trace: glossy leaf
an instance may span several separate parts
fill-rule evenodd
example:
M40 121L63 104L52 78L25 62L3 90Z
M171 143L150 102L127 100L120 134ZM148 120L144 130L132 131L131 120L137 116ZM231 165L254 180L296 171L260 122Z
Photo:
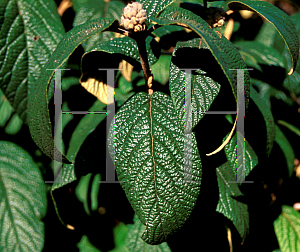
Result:
M163 25L169 25L174 24L188 27L197 33L202 38L222 69L228 79L232 89L235 98L237 98L237 71L229 69L245 69L247 68L241 56L233 44L224 37L213 31L209 26L207 22L202 19L198 16L187 10L181 8L175 7L169 7L164 11L160 14L159 18L152 18L153 22ZM248 104L249 94L249 87L250 79L248 71L244 71L245 73L244 83L245 85L245 92L246 108Z
M292 147L288 140L283 133L280 128L276 125L275 124L276 130L276 135L275 142L278 144L282 151L285 157L289 175L290 176L293 174L294 170L294 163L295 155Z
M233 10L248 10L253 11L259 14L274 25L284 40L289 50L290 56L293 62L291 72L296 68L297 63L299 55L299 39L297 31L294 24L288 15L270 3L263 1L253 1L232 1L228 3L228 7Z
M85 23L93 19L100 18L110 18L120 20L123 13L123 9L126 5L121 1L115 1L93 0L82 0L84 1L73 0L74 6L76 13L75 20L74 18L73 26L77 26ZM103 41L107 41L114 38L114 33L99 33L92 37L87 41L83 42L82 46L84 47L85 51L89 51Z
M270 99L274 97L275 98L284 102L288 105L291 106L294 102L293 100L282 91L279 90L269 84L263 82L259 80L252 78L251 79L251 84L259 89L259 95L261 98L261 99L265 101L269 108L271 108L271 103Z
M27 113L28 97L34 91L39 72L48 59L65 32L63 26L57 13L55 2L51 0L2 0L0 2L0 87L9 101L24 123L28 123ZM49 91L53 93L53 88Z
M205 42L200 39L195 39L187 42L178 42L173 52L170 68L170 84L169 82L171 96L182 126L184 126L186 122L186 117L188 117L186 110L187 107L191 106L191 125L193 129L204 116L205 111L208 111L213 101L220 91L220 84L216 82L214 76L218 75L218 74L222 76L222 70L216 69L209 62L209 57L213 58ZM190 97L186 97L186 81L190 80L188 85L192 85L191 90L192 93ZM197 69L196 73L186 74L185 70L180 69L180 67ZM192 64L185 62L192 57L199 59L198 63L194 59ZM199 61L205 57L205 61L202 65ZM186 100L190 100L191 105L187 104Z
M128 231L126 239L126 244L129 251L134 252L141 252L139 251L148 252L171 252L171 250L166 242L163 243L158 245L150 245L145 242L141 239L141 236L145 230L145 226L141 223L136 214L134 217L134 224L128 225Z
M282 207L282 212L276 220L275 219L274 226L275 232L277 237L280 248L282 252L295 252L300 251L300 213L295 210L292 207L284 205Z
M241 41L243 42L238 42L233 44L238 47L242 56L245 59L247 66L248 60L253 59L256 63L258 65L261 65L276 66L284 68L283 58L282 57L278 51L273 48L266 46L265 45L258 42L252 41ZM260 66L258 70L261 70Z
M250 145L247 140L243 141L240 141L240 139L244 140L244 138L240 132L236 133L225 147L224 149L228 162L229 163L235 177L235 181L239 180L239 176L244 176L241 174L244 174L246 178L252 170L258 163L258 158L254 151ZM244 148L244 161L245 167L241 166L237 167L238 163L242 165L242 156L237 156L237 148ZM239 134L239 141L237 141L237 134ZM228 135L224 138L224 140L226 139ZM244 171L241 170L244 169Z
M47 93L47 88L54 74L56 69L60 68L66 61L70 55L79 45L90 37L109 28L115 22L111 19L96 19L84 24L76 27L69 31L64 38L59 44L44 67L36 84L34 91L29 96L29 128L33 139L40 149L50 158L63 163L69 163L66 157L59 152L54 144L52 136L51 127L48 110ZM46 69L54 69L50 71Z
M5 251L26 252L41 251L44 245L44 225L41 219L46 213L47 206L46 191L45 185L40 172L37 166L30 155L25 150L13 143L0 141L0 206L0 218L1 222L0 229L1 236L0 241L0 250Z
M138 93L125 103L117 113L109 131L108 144L109 152L114 162L119 181L123 181L121 185L125 191L127 197L141 222L147 227L141 238L149 244L159 244L166 240L169 236L181 228L189 216L196 202L200 190L201 172L201 162L194 133L186 135L177 120L175 110L171 98L160 92L154 92L151 96L145 93Z
M267 156L269 156L272 149L275 138L276 133L274 119L271 111L266 102L263 100L261 98L255 89L251 86L250 87L250 96L253 101L260 111L264 118L267 133L266 146L266 152Z
M223 164L223 165L216 169L218 185L219 187L219 201L217 206L216 211L222 214L230 220L232 221L238 232L244 241L249 229L249 217L248 208L246 204L239 202L236 198L237 196L241 196L243 195L240 191L237 183L229 183L237 181L228 162Z

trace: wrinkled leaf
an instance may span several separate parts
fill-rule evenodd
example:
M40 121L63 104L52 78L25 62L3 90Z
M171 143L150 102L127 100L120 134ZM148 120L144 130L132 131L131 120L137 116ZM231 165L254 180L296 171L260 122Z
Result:
M295 70L297 63L299 55L299 39L297 31L294 24L288 15L270 3L263 1L233 1L228 3L228 7L233 10L246 10L255 11L266 19L273 24L280 34L284 40L289 50L290 56L292 59L293 65L292 63L291 74Z
M252 170L258 163L258 158L254 151L246 139L244 143L244 141L240 141L240 139L244 140L244 137L238 131L233 137L225 147L224 149L228 162L229 163L235 177L235 181L239 181L239 176L243 176L243 174L246 178ZM237 156L237 148L244 148L244 161L245 167L241 166L237 167L238 163L242 165L242 156ZM237 134L239 134L239 141L237 141ZM224 140L226 139L228 135L224 138ZM241 170L244 169L244 171Z
M223 74L221 70L214 68L209 61L211 54L205 42L200 39L196 39L186 42L178 42L173 52L170 68L170 91L172 99L182 126L187 125L186 120L189 116L186 111L186 107L191 107L191 125L193 129L204 116L205 111L208 111L213 101L220 91L220 84L216 82L214 76ZM192 94L188 97L186 94L186 81L188 77L190 88ZM179 69L182 68L192 68L198 71L196 73L186 74L185 70ZM192 64L184 63L190 58L196 58L200 60L198 62L194 60ZM206 59L203 63L199 62L205 58ZM189 130L189 126L187 126L187 130Z
M141 236L145 230L145 226L141 223L136 214L134 217L134 224L128 225L128 231L126 239L126 244L128 248L129 251L134 252L141 252L139 251L148 252L171 252L171 250L166 242L163 243L158 245L150 245L145 242L141 239Z
M194 134L185 135L177 120L173 104L170 97L160 92L154 92L151 96L145 93L138 93L125 103L117 113L109 131L108 144L109 152L114 162L119 181L123 181L121 185L125 191L127 197L139 219L146 227L141 238L149 244L159 244L165 241L172 234L181 228L189 216L196 202L200 190L201 172L201 162Z
M54 74L56 69L60 68L68 58L73 51L84 41L93 35L106 30L115 22L111 19L96 19L84 24L77 26L67 33L63 40L59 44L44 67L37 82L34 90L29 97L29 128L33 139L40 149L50 158L63 163L69 163L68 159L57 150L52 137L51 127L48 110L47 94L46 90ZM48 72L47 69L54 69Z
M55 3L51 0L0 0L0 87L9 101L24 123L28 123L28 96L35 90L39 72L48 59L65 32L62 24L58 15ZM53 88L49 91L53 93Z
M208 23L196 15L189 11L181 8L175 7L171 7L164 10L158 18L152 18L153 22L163 25L169 25L173 24L180 25L188 27L197 33L202 38L222 69L228 79L235 97L237 100L237 71L229 69L245 69L247 68L241 56L235 47L223 36L220 39L220 35L212 30L209 26ZM244 83L245 85L245 93L246 109L248 105L250 77L248 71L244 71L245 73Z
M41 219L46 213L47 207L46 190L45 185L40 172L37 166L30 155L24 149L13 143L0 141L0 207L0 218L1 222L0 229L1 236L0 241L0 250L5 251L24 252L41 251L44 245L44 225Z
M284 252L295 252L300 251L300 213L295 210L292 207L284 205L282 207L282 212L278 218L274 221L274 227L275 231L281 251Z
M140 0L136 1L139 2L143 4L143 9L145 9L147 14L147 18L155 17L169 5L173 3L175 1L173 0Z
M238 201L235 197L244 195L240 191L237 183L229 183L229 181L233 182L237 181L228 162L223 164L223 165L216 169L218 185L219 187L219 201L217 206L216 211L222 214L230 220L232 221L238 232L244 241L249 229L249 216L248 209L247 205L243 203Z
M139 62L140 62L140 57L136 41L131 38L127 37L122 37L124 38L117 38L107 41L103 42L99 44L95 47L94 46L93 51L101 51L106 52L111 54L115 53L122 54L124 55L132 58ZM148 58L149 64L150 66L154 64L158 59L160 55L160 48L158 44L153 38L149 36L146 40L146 47ZM86 54L82 56L84 57Z

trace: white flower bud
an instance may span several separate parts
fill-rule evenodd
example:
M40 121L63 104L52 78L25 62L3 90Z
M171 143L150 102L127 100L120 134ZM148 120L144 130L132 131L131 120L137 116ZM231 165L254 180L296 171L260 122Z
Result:
M121 18L121 25L126 29L133 29L135 33L136 32L144 31L146 28L145 22L147 18L146 11L142 8L142 4L137 2L134 2L129 4L123 9L123 14Z

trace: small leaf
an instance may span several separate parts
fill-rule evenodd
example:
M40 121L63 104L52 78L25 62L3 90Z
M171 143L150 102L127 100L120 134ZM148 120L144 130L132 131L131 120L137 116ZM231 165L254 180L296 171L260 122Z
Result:
M192 128L194 128L204 116L206 111L208 111L212 103L220 91L220 85L213 76L223 76L222 70L214 67L218 67L208 48L203 40L199 39L195 39L185 42L178 42L173 52L170 68L170 91L178 116L183 127L185 124L187 115L186 110L187 106L191 106L191 118ZM187 98L186 93L186 81L188 76L190 79L190 83L192 84L191 89L192 94L190 98ZM194 57L198 59L205 59L202 64L200 61L189 64L186 63L190 57ZM188 68L194 68L198 72L190 74L186 74L185 71L180 69L181 67ZM191 105L187 104L186 99L190 99Z
M76 27L69 31L64 38L59 44L44 67L37 82L34 90L29 94L29 128L33 139L40 149L50 158L63 163L69 163L68 159L62 154L57 149L54 143L52 135L48 109L47 94L47 88L55 72L55 70L62 66L66 61L72 52L84 41L93 35L106 30L116 22L111 19L96 19L84 24ZM48 69L54 69L49 72Z
M41 219L45 214L47 209L46 188L40 172L37 166L30 155L24 149L13 143L0 141L0 203L1 207L0 214L1 225L0 226L0 251L6 251L25 252L42 251L44 244L44 225Z
M158 61L151 67L151 71L153 75L154 80L157 81L163 85L164 85L169 81L170 67L171 59L171 55L161 55Z
M128 231L126 239L126 243L129 251L134 252L141 252L139 251L148 252L171 252L171 250L166 242L163 243L158 245L150 245L145 242L141 239L141 236L145 230L145 226L141 223L136 214L134 217L134 224L128 225Z
M119 181L123 181L121 184L131 205L146 229L142 236L143 240L150 244L159 244L166 240L169 236L181 228L189 216L195 205L200 190L201 172L201 162L194 133L185 135L177 120L175 110L171 98L161 92L154 92L151 96L145 93L139 93L134 96L122 106L115 116L114 121L111 125L108 138L108 144L109 152L114 162Z
M53 0L1 0L0 5L0 87L9 101L24 123L28 123L27 113L28 97L34 91L39 72L48 59L65 32L60 18L57 12L57 8ZM50 88L49 93L53 93L53 89Z
M289 176L290 176L293 174L294 170L294 163L295 155L292 147L288 140L283 133L280 128L276 125L275 124L276 130L276 135L275 142L278 144L282 151L285 157L287 165Z
M86 235L83 235L81 238L80 242L77 245L77 246L79 250L79 252L102 252L91 243Z
M267 105L265 101L261 99L261 98L255 89L251 86L250 87L250 96L253 101L260 111L263 116L266 126L267 133L266 148L266 152L267 156L269 156L271 152L275 138L276 133L274 119L272 113L270 109Z
M284 252L295 252L300 251L300 213L295 210L292 207L284 205L282 207L282 212L280 216L274 221L274 227L275 231L281 251Z
M137 44L136 41L131 38L127 37L123 37L121 38L117 38L107 41L103 42L92 48L92 51L101 51L106 52L112 54L116 53L125 55L134 59L139 62L140 62L140 57ZM151 37L149 36L146 40L146 47L148 58L149 64L150 66L154 64L158 59L160 55L160 47L158 43ZM82 56L84 57L87 53L86 53Z
M202 38L222 69L224 73L228 79L235 97L237 100L237 73L236 69L245 69L247 68L241 56L237 50L232 43L228 41L225 37L221 36L212 30L206 21L189 11L178 7L170 7L163 11L159 17L160 18L152 18L152 21L161 25L169 25L174 24L188 27L197 33ZM246 109L249 101L249 91L250 79L248 71L244 70L244 77L245 93Z
M274 25L284 40L289 50L290 56L292 59L293 64L290 74L295 70L297 63L299 55L299 39L297 31L294 24L288 15L270 3L263 1L253 1L233 1L228 3L228 7L232 10L248 10L253 11L259 14L267 20Z
M235 182L236 180L229 163L227 162L223 164L223 165L216 169L218 185L219 187L219 201L217 206L216 211L222 214L230 220L231 220L242 238L244 240L248 232L249 228L249 216L248 209L247 205L243 203L238 201L235 197L244 195L240 191L237 183L228 183L231 182Z

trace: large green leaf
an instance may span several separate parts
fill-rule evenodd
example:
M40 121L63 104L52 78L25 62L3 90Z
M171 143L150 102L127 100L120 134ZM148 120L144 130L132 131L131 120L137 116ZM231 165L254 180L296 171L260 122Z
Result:
M76 15L74 20L73 25L76 26L97 18L110 18L120 20L123 13L123 9L126 5L120 1L115 1L93 0L73 0L74 6L75 12L76 10ZM106 41L114 38L114 33L99 33L92 37L88 40L83 43L82 45L86 51L90 51L94 47L102 41Z
M109 131L108 144L110 154L115 165L116 172L127 197L140 220L147 227L142 236L143 240L150 244L159 244L166 240L169 236L181 228L189 216L196 202L200 189L201 173L201 162L194 133L185 135L183 130L178 122L173 104L170 97L160 92L154 92L151 96L143 92L137 94L124 104L117 113Z
M0 0L0 87L15 110L23 121L28 124L27 109L27 100L29 95L35 90L39 72L48 59L51 53L55 48L58 42L61 40L64 33L64 29L56 10L56 6L53 0Z
M294 170L294 163L295 155L292 147L288 140L283 133L280 128L276 125L275 124L276 130L276 136L275 141L279 146L283 153L285 157L289 176L290 176L293 174Z
M239 180L237 179L239 178L235 176L241 176L239 175L243 174L246 176L244 177L248 176L251 171L258 163L258 158L250 145L247 140L244 140L244 137L238 131L225 147L224 150L229 164L232 169L233 173L236 178L235 181ZM244 148L244 164L245 164L244 168L241 166L238 167L237 165L242 163L241 158L242 160L243 156L237 156L237 148ZM237 141L237 134L239 134L239 141ZM224 140L226 139L228 135L224 138ZM240 141L241 139L245 141ZM244 169L244 171L241 170Z
M136 41L131 38L127 37L122 37L124 38L117 38L107 41L101 43L92 48L93 51L101 51L113 54L114 53L118 53L132 58L139 62L140 62L140 57L137 44ZM150 66L155 63L158 59L160 54L160 48L158 44L153 38L149 36L146 40L146 47L148 58L149 64Z
M275 232L279 243L280 248L282 252L295 252L300 251L300 213L295 210L292 207L284 205L282 207L282 212L280 216L275 220L274 225Z
M56 69L60 68L68 58L73 51L83 42L93 35L106 30L112 26L115 22L113 19L95 19L84 24L77 26L67 33L63 40L58 45L56 49L44 67L37 82L33 91L29 95L29 128L33 139L40 149L50 158L63 163L69 163L66 157L59 152L55 145L52 137L51 126L48 110L47 93L47 88L54 74ZM50 71L46 70L48 69L53 69Z
M275 138L276 133L274 119L271 111L267 104L259 95L255 89L251 86L250 89L250 96L253 101L260 111L263 116L265 122L267 134L266 143L266 152L267 156L269 156L271 152Z
M213 101L216 97L220 90L220 84L214 80L214 76L219 74L223 75L222 71L214 69L206 68L208 62L208 58L211 54L205 42L200 39L195 39L185 42L178 42L173 52L173 55L170 67L170 90L172 99L182 126L184 126L186 121L186 108L191 106L191 118L192 128L194 128L204 116L204 112L208 111ZM197 68L197 73L188 74L177 65L181 64L187 68ZM190 97L186 97L186 81L189 74L189 85L192 84L191 91L192 93ZM206 59L203 64L194 60L192 64L184 63L188 58L196 57L200 60ZM189 105L186 100L190 100L191 104ZM187 48L191 48L193 50L187 50Z
M222 214L230 220L231 220L242 238L244 240L248 232L249 226L249 216L248 209L247 205L243 203L238 201L235 197L244 195L240 191L237 183L229 183L236 181L236 179L228 162L223 164L223 165L216 169L218 185L219 187L219 201L217 206L216 211Z
M289 52L293 62L291 70L295 70L297 63L299 55L299 39L297 31L294 24L288 15L270 3L263 1L251 1L233 1L228 3L228 7L233 10L246 10L255 11L266 19L273 24L280 34L284 40L289 50Z
M147 14L147 18L155 17L169 5L173 3L175 1L173 0L140 0L136 1L139 2L143 4L143 9L145 9Z
M145 230L145 226L141 223L136 214L134 217L134 224L128 225L128 231L126 239L126 244L128 248L129 251L134 252L141 252L139 251L148 252L171 252L171 250L166 242L163 243L158 245L150 245L145 242L141 239L141 236Z
M41 219L45 214L47 209L46 190L40 171L30 155L23 149L17 145L10 142L0 141L0 216L0 250L5 251L24 252L41 251L44 244L44 225Z
M203 40L207 45L208 49L210 50L222 69L229 81L231 85L232 90L235 97L237 100L237 73L236 69L245 69L247 68L241 56L233 44L224 37L215 32L209 27L208 23L198 16L187 10L177 7L171 7L164 10L158 18L152 18L152 21L161 25L169 25L173 24L178 25L183 25L188 27L197 33ZM245 94L246 108L248 104L250 79L248 71L245 71L245 76L244 80L245 88Z

